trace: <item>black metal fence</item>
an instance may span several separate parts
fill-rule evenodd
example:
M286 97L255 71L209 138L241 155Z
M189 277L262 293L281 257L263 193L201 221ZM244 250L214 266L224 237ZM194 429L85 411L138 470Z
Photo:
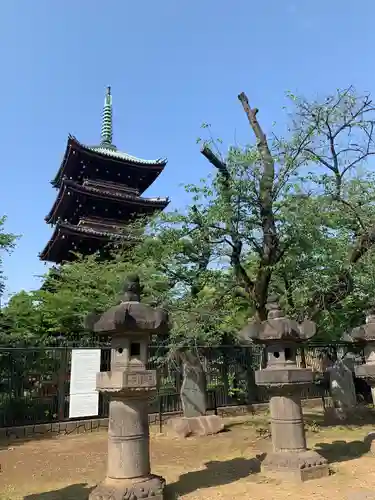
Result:
M48 423L68 420L69 410L69 399L70 369L72 348L54 348L0 348L0 427L22 426L31 424ZM210 409L235 405L247 405L258 402L268 402L267 390L254 385L254 371L261 365L262 351L259 347L222 346L215 348L199 348L199 352L207 377L208 400ZM157 396L150 403L149 413L165 413L182 411L179 394L182 381L181 367L175 362L166 362L168 354L166 347L151 346L149 368L158 370L158 387ZM110 349L104 346L101 350L101 371L110 370ZM317 357L322 350L332 349L337 350L343 346L315 346L306 350L307 356ZM108 400L100 393L98 418L108 417ZM314 386L303 393L304 398L321 396L321 390Z

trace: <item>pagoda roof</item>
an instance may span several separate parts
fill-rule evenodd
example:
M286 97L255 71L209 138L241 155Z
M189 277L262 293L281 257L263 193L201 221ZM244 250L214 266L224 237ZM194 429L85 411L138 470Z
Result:
M72 136L69 136L75 140L77 144L80 144L81 148L90 150L100 155L106 156L108 157L126 161L130 163L134 163L138 166L150 167L164 167L167 162L167 158L162 158L151 160L142 159L121 151L114 147L106 147L105 145L93 146L85 146Z
M61 240L68 236L79 239L100 240L105 243L122 240L131 243L136 243L138 239L121 231L125 228L116 228L107 224L103 223L95 227L90 224L90 219L87 219L87 224L85 220L79 221L83 224L75 225L65 221L64 222L60 221L56 224L53 234L43 250L39 255L39 258L43 261L48 261L57 263L61 262L58 256L60 252L58 247ZM102 225L103 229L98 228ZM106 225L108 229L104 229Z
M63 179L66 172L66 166L71 155L75 151L95 157L103 161L107 161L119 163L123 163L124 167L125 166L153 171L157 174L162 171L167 163L167 159L147 160L141 159L115 149L110 148L102 145L94 146L86 146L79 141L73 136L69 134L65 153L61 165L55 177L50 183L55 187L59 187Z
M71 180L64 179L60 188L59 194L54 203L49 213L45 219L48 223L53 223L57 221L59 208L66 197L67 190L77 193L103 199L107 201L113 201L118 203L139 206L147 206L154 207L155 210L164 210L169 203L169 198L163 198L159 197L153 198L149 198L141 197L134 193L134 190L130 189L123 185L102 181L85 180L83 185Z
M75 136L69 135L63 160L55 177L51 182L55 187L59 186L65 174L68 161L72 152L77 152L95 157L99 160L103 162L107 161L121 163L125 166L156 171L161 172L167 163L167 158L161 158L150 160L139 158L128 153L120 151L112 142L113 133L112 116L112 99L110 87L107 88L102 116L101 139L100 144L91 146L85 144L79 141Z

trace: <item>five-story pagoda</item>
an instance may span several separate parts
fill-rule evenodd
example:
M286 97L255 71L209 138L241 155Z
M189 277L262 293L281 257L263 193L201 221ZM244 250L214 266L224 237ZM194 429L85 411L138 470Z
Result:
M146 198L141 195L152 184L163 170L167 162L167 159L147 160L140 159L118 150L112 143L112 98L109 86L106 93L102 119L101 142L96 146L88 146L81 143L73 136L69 136L63 160L55 178L51 184L60 191L49 213L45 219L47 223L54 225L53 235L40 255L41 260L57 263L73 260L75 251L84 255L93 253L106 247L111 241L126 239L126 227L130 220L138 215L150 215L165 208L169 202L169 198Z

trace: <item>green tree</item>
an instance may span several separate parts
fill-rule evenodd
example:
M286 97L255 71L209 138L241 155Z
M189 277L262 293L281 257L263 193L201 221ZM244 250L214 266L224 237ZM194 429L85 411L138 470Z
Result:
M81 257L71 263L62 265L58 276L49 280L50 290L40 290L37 294L40 300L43 323L47 332L52 336L59 336L69 341L82 341L84 337L90 338L89 332L84 332L85 319L89 313L99 313L119 301L121 290L127 274L137 272L145 285L144 292L144 300L150 302L163 299L159 292L163 292L163 285L162 280L158 275L151 258L146 258L145 254L128 249L127 251L118 250L109 260L103 260L96 256Z
M374 210L374 175L365 168L365 161L375 153L373 140L374 106L369 96L358 96L351 87L326 98L323 102L310 102L289 94L294 110L291 116L287 139L273 133L267 138L258 120L258 110L251 107L244 92L238 96L257 143L243 148L233 146L225 158L212 150L216 144L211 139L203 144L201 152L218 171L212 181L191 188L199 198L202 205L209 205L216 214L216 224L208 220L207 225L216 231L217 240L221 239L223 253L227 255L242 293L253 307L258 320L265 320L267 299L270 291L276 291L292 315L313 317L332 332L345 326L348 316L346 312L361 309L367 305L373 294L373 245L375 241Z
M4 253L10 253L14 249L16 241L19 237L15 235L7 232L5 230L6 217L2 216L0 219L0 298L4 290L5 283L5 278L3 268L3 257Z
M42 341L44 336L41 311L34 292L29 292L21 291L11 297L7 304L2 311L2 315L0 319L0 344L8 346L14 346L32 344L36 344Z
M88 313L101 312L118 301L122 286L127 274L137 272L145 286L143 300L153 304L167 307L171 313L173 329L166 343L172 346L187 346L198 343L220 343L222 336L230 331L230 317L234 310L236 298L231 295L231 275L219 269L214 243L210 240L211 236L199 221L209 214L199 213L195 207L190 207L185 214L172 213L163 215L153 220L141 231L137 225L137 244L132 247L126 246L114 249L110 259L103 260L97 255L83 257L78 255L74 262L64 264L46 275L42 288L29 294L21 293L13 297L4 312L8 325L8 331L12 328L19 339L34 338L39 342L47 343L57 337L68 341L90 339L88 332L83 332L84 320Z
M147 274L147 285L145 292L147 300L152 300L152 295L156 295L154 288L157 284L153 274L153 265L151 260L146 258L146 254L142 254L132 248L125 246L114 251L111 259L103 260L100 255L93 255L85 258L77 254L74 262L64 264L46 274L41 289L27 293L23 291L13 296L3 311L2 321L3 329L7 334L6 341L11 342L10 333L12 333L12 341L40 343L47 344L58 338L60 343L64 340L69 342L74 341L79 342L90 341L90 334L84 331L84 320L89 312L99 312L116 302L126 275L136 269L142 277ZM142 241L146 248L147 238L142 237ZM139 232L138 222L133 229Z
M162 215L154 224L154 244L159 245L161 252L157 261L158 269L167 279L170 286L167 297L168 301L167 306L171 314L173 327L169 339L171 344L176 348L183 348L198 344L219 344L223 341L223 337L232 333L224 324L227 317L235 306L235 298L232 293L234 285L232 276L222 269L221 256L217 249L214 232L207 226L207 221L211 216L209 207L200 210L193 204L183 213L176 212Z

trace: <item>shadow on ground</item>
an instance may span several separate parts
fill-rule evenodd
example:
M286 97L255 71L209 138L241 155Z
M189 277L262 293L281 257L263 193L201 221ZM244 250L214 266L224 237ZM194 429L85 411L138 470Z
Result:
M260 472L260 465L266 454L262 454L253 459L237 458L230 460L221 462L217 461L212 461L205 464L206 469L189 472L180 476L178 481L167 486L168 498L172 499L179 498L179 495L186 495L200 489L220 486L232 483L253 473Z
M315 450L325 458L326 458L329 463L339 462L343 462L349 460L359 458L369 452L371 443L371 441L366 439L362 441L357 440L353 441L336 440L331 443L317 443L314 448Z
M87 486L87 484L76 484L57 490L29 495L24 497L24 500L87 500L89 495L93 488Z

